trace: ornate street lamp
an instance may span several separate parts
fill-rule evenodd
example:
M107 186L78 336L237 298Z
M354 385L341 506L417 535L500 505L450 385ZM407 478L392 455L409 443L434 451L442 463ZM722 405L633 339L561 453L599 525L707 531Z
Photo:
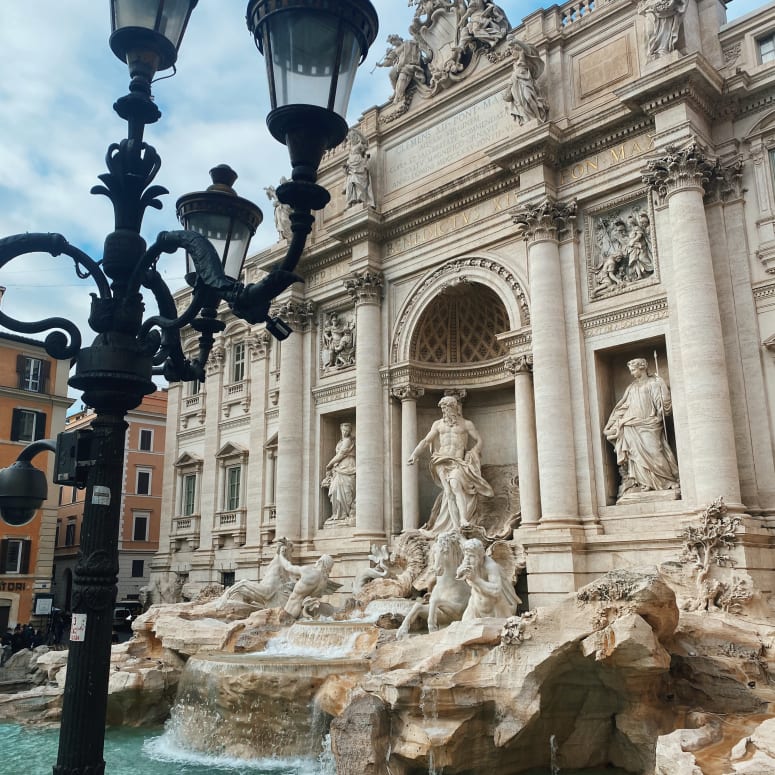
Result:
M183 196L177 203L184 230L162 232L149 248L140 233L146 207L161 208L158 197L169 192L153 183L162 160L143 138L145 127L161 118L150 91L154 74L174 66L185 29L197 0L111 0L111 50L128 65L131 80L128 94L116 101L115 110L127 123L127 138L108 147L107 170L91 193L105 195L113 204L115 227L105 240L102 258L98 262L57 234L29 233L0 239L0 269L17 256L33 253L69 256L79 277L95 284L88 324L96 335L90 347L82 347L81 333L73 323L59 316L35 322L17 321L0 310L0 325L23 334L49 332L44 343L50 357L74 361L75 371L68 384L83 391L83 402L96 411L90 434L75 439L62 433L57 443L56 483L87 487L79 556L74 574L72 612L83 628L71 640L55 775L101 775L104 771L103 752L114 601L118 568L118 541L127 413L155 390L154 374L164 375L169 380L203 380L215 333L224 327L216 314L220 302L226 302L237 316L252 324L263 322L278 339L290 335L289 327L268 315L272 300L299 278L294 272L314 220L311 210L324 208L330 197L315 181L322 154L343 140L347 127L343 118L356 67L377 35L377 15L368 0L252 0L248 7L248 26L267 55L273 109L267 120L272 134L288 146L292 164L292 180L277 189L278 199L291 207L292 238L285 259L258 283L243 285L239 280L249 241L261 221L260 209L233 193L234 173L226 167L214 168L213 185L205 192ZM44 494L28 460L42 448L32 447L10 477L0 475L0 517L25 520L32 503L4 500L31 485L36 503ZM188 307L179 314L172 294L156 268L160 256L184 248L188 257L187 280L192 289ZM185 325L200 332L198 353L190 359L183 354L180 332ZM143 288L156 300L158 314L144 320ZM313 84L323 87L319 98Z

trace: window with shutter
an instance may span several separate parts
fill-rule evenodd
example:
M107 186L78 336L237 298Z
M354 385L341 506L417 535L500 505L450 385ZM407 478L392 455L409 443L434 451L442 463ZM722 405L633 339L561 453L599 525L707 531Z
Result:
M25 574L29 572L30 567L31 549L31 541L29 540L22 541L19 573Z
M45 437L46 423L47 417L45 412L38 412L27 409L13 409L10 440L26 442L36 441Z
M0 542L0 574L6 574L6 562L8 546L8 539L2 539Z

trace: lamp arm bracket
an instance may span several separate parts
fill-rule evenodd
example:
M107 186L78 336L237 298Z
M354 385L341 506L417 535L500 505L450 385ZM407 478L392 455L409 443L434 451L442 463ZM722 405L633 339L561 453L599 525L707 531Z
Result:
M19 454L17 458L17 462L29 462L38 454L45 451L56 452L57 447L55 439L41 439L27 445Z
M47 253L54 258L64 254L73 260L77 274L80 279L86 279L92 277L97 287L100 298L111 298L110 283L102 271L99 264L84 252L71 244L62 235L55 233L26 233L14 235L0 239L0 268L19 256L34 253Z

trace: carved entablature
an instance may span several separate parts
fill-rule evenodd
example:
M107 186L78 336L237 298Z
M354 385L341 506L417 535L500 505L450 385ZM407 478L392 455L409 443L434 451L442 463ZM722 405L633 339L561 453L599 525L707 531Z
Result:
M316 405L319 405L336 401L351 400L355 398L356 392L355 380L350 380L346 382L341 382L324 387L313 389L312 394Z
M590 300L597 300L620 294L651 283L658 281L658 264L653 212L647 197L640 196L613 206L609 204L588 212L586 219L587 286Z
M688 147L681 149L674 146L667 146L664 156L650 160L645 169L641 172L643 181L651 188L660 199L665 200L672 192L694 188L700 188L705 192L708 185L722 174L718 159L706 156L704 148L698 142L692 142Z
M565 232L572 229L576 218L577 206L575 198L567 203L559 202L547 196L541 203L533 204L524 204L512 212L512 219L517 228L518 232L526 242L533 242L543 240L559 240Z
M508 356L504 362L504 369L509 373L515 377L520 374L532 374L533 368L533 356L529 353Z
M272 306L271 314L281 318L290 325L293 330L299 332L304 331L309 327L314 315L315 307L312 302L307 302L290 300Z
M343 311L336 310L323 313L319 324L320 338L321 370L323 374L331 374L354 366L356 358L356 324L354 310Z
M355 273L348 278L344 280L345 287L352 297L356 304L367 303L378 303L381 301L384 282L383 273L367 270L363 272Z

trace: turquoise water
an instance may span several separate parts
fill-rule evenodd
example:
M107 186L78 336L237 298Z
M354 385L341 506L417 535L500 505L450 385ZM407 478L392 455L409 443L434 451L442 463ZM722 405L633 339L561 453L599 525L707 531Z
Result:
M112 775L325 775L333 770L315 761L302 759L288 760L269 759L249 762L194 754L176 748L160 730L113 729L107 732L105 746L106 773ZM50 775L58 752L58 729L32 729L10 724L0 724L0 775Z
M176 748L162 730L111 729L107 732L105 746L106 775L329 775L334 772L333 765L310 759L297 759L291 760L267 759L250 762L195 754ZM51 775L58 748L58 729L33 729L11 724L0 724L0 775ZM626 775L620 770L590 770L580 771L563 769L560 775ZM534 771L529 775L548 775L547 771Z

